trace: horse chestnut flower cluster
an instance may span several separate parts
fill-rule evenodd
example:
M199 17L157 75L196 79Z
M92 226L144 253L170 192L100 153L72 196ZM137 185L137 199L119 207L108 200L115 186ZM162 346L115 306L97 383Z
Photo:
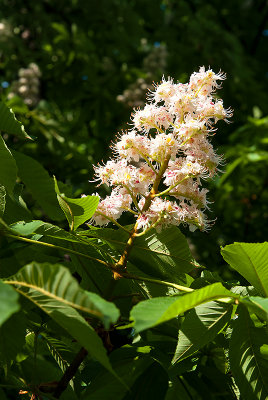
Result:
M148 102L143 109L134 110L132 117L133 128L121 134L112 146L115 157L104 165L95 166L96 180L111 187L111 194L104 199L100 199L98 207L90 222L100 226L113 222L115 225L124 211L131 212L136 220L135 225L135 231L137 235L143 234L152 228L160 229L173 225L187 224L192 231L196 229L206 230L209 225L205 212L208 207L207 194L207 189L202 187L202 181L212 177L218 172L218 166L222 160L220 156L216 154L210 141L210 136L214 135L216 130L215 125L220 120L228 121L232 114L232 110L224 108L222 100L215 97L215 92L222 86L218 82L225 79L225 74L221 72L215 73L210 69L206 71L202 66L199 71L192 74L188 83L176 83L170 78L154 85L154 90L150 91L148 97Z

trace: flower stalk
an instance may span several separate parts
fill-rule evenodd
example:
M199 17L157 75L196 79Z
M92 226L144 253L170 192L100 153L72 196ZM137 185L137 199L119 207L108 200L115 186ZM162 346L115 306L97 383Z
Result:
M211 132L215 133L215 124L221 119L227 122L232 113L230 109L224 109L222 100L215 97L216 90L222 88L218 81L225 80L225 75L221 71L217 74L210 70L201 67L199 71L192 74L188 83L175 83L172 79L162 80L148 96L148 102L143 109L135 110L132 115L133 128L121 135L113 146L117 158L109 160L104 166L95 166L95 172L98 180L112 188L111 194L99 202L98 208L90 221L100 226L106 225L110 222L119 227L123 228L117 221L121 216L123 212L129 211L136 219L125 248L119 260L113 267L114 277L118 280L126 271L127 261L134 242L135 238L146 234L152 229L160 230L172 225L178 226L186 223L192 231L198 228L202 230L208 229L209 225L205 212L208 207L207 190L201 186L202 180L213 177L218 171L218 166L222 158L216 154L210 142Z

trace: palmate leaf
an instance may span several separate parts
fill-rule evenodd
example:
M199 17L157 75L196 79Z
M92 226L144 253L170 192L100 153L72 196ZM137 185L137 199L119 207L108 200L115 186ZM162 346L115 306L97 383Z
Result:
M112 323L116 322L119 316L119 312L114 304L105 300L96 294L85 291L79 287L78 283L72 276L68 269L58 264L52 265L48 263L39 264L34 262L25 266L16 274L6 280L9 285L14 285L17 291L24 295L41 307L46 307L47 301L49 299L60 302L99 319L103 322L106 328ZM46 300L43 305L44 296Z
M172 362L173 364L186 358L193 354L214 339L217 334L221 331L231 318L233 307L233 303L221 303L214 301L212 301L198 306L188 312L182 324L178 337L178 343Z
M229 354L231 370L242 396L248 400L267 400L268 396L268 382L267 378L268 374L268 364L267 353L262 355L263 348L267 347L268 337L265 327L256 328L251 320L246 307L240 306L238 310L238 318L234 321L233 328L233 332L230 341L230 347Z
M159 233L155 231L151 232L144 236L136 238L128 259L137 269L143 273L152 277L167 280L174 282L181 283L181 279L185 281L185 274L193 269L196 265L191 255L187 241L185 237L176 226L168 229L165 229ZM105 228L100 229L92 228L86 235L99 238L106 242L111 248L117 250L120 254L124 251L129 235L121 229L117 230Z
M26 132L22 123L17 120L13 111L7 107L4 103L0 102L0 132L1 130L9 134L11 134L21 138L28 139L32 139Z
M46 263L40 264L34 262L27 265L23 268L15 275L4 282L14 286L18 292L26 297L48 314L84 347L85 347L91 356L97 360L108 369L112 370L104 347L101 340L94 330L76 310L90 315L99 319L108 327L110 323L114 323L118 319L119 313L114 304L106 301L94 293L90 293L85 291L80 288L77 282L71 275L68 269L59 265L53 265Z
M169 320L203 303L213 300L227 298L228 303L230 297L231 300L239 297L223 287L222 283L215 283L213 284L196 290L190 293L178 296L168 297L159 297L143 301L134 306L130 314L135 323L134 327L138 333L139 332L152 327Z
M191 255L187 241L185 237L176 226L168 229L165 229L158 233L156 232L150 233L143 237L138 237L135 241L129 260L143 272L149 275L153 275L159 278L167 278L172 281L177 278L180 280L183 274L192 270L196 266Z
M59 246L63 249L60 251L69 254L71 258L71 262L67 263L69 268L74 268L83 280L79 284L89 290L102 294L105 290L111 279L111 272L105 265L105 267L98 261L106 262L103 245L96 243L96 239L87 239L89 238L79 236L73 232L68 232L54 225L39 220L35 220L27 223L23 221L10 225L11 233L14 234L27 237L34 235L33 239L37 240L33 246L37 249L42 250L41 244L45 242L44 244L52 242L54 246ZM50 261L45 259L39 260L41 253L34 255L39 258L26 259L23 265L33 260L41 262ZM40 245L38 247L37 245L39 241ZM21 260L21 256L17 255ZM58 262L55 260L51 262ZM32 254L30 249L30 254Z
M13 189L16 182L17 174L17 168L16 163L10 151L6 145L1 135L0 136L0 184L4 186L11 197L13 196Z
M21 221L10 225L10 227L14 233L18 234L22 236L31 236L37 234L41 236L55 238L53 239L63 240L76 243L82 243L81 239L75 235L71 233L67 232L63 229L50 223L46 223L40 220L32 220L34 221L28 222ZM83 244L90 244L90 242L83 242Z
M18 294L13 288L6 284L1 281L0 282L0 326L14 313L18 311L20 307L18 300Z
M86 196L79 199L75 199L69 198L62 193L60 191L55 177L54 176L55 186L55 190L57 194L57 198L60 205L65 215L70 227L71 231L75 231L78 227L87 221L92 217L96 210L99 202L99 196Z
M236 243L229 245L225 246L221 251L223 257L230 265L244 277L264 296L268 297L268 241L263 243Z

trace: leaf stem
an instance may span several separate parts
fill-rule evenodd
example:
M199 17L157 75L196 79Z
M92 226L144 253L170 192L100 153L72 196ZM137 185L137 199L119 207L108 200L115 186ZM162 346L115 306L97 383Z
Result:
M92 260L96 261L110 268L110 264L104 261L80 252L73 250L60 246L49 243L39 241L27 238L20 236L9 234L5 234L5 236L18 240L25 242L32 243L30 244L35 244L48 247L55 249L62 250L66 252L67 253L72 253L78 256L81 256L86 258Z
M122 272L121 276L124 278L129 279L137 280L141 281L145 281L161 285L174 288L184 292L193 292L194 290L194 289L187 287L183 286L173 283L161 280L159 280L151 278L143 277L132 274L126 272Z

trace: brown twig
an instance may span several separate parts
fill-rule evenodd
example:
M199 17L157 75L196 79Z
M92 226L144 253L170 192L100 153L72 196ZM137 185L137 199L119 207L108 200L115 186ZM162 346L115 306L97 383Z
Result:
M64 374L58 383L58 384L54 392L54 396L56 399L60 398L60 397L63 392L67 388L69 383L76 373L79 367L87 355L88 353L86 349L82 347L76 355L74 359L67 369L66 370Z
M134 227L130 233L130 236L126 244L124 251L119 260L112 268L113 272L113 276L115 280L122 278L122 274L120 273L126 272L126 266L130 252L134 244L134 242L138 228L137 229L137 222ZM158 192L158 188L165 171L166 171L171 156L168 153L163 160L159 171L157 175L150 193L146 198L144 205L140 213L146 212L149 208L151 204L153 199Z

